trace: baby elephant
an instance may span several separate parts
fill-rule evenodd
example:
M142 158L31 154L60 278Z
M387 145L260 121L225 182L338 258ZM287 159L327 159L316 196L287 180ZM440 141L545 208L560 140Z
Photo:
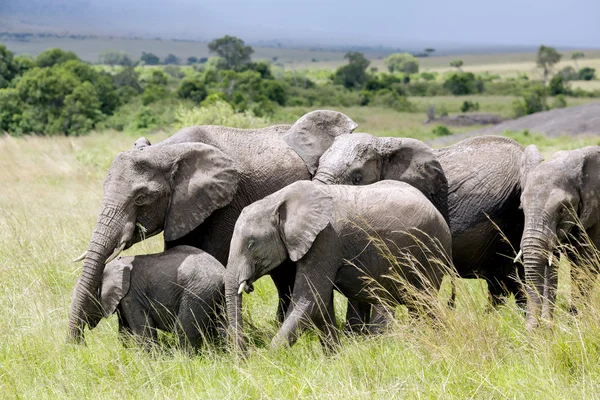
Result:
M201 337L214 335L223 323L219 318L222 314L225 269L215 258L201 250L188 246L177 246L162 253L125 257L120 257L106 265L99 293L99 297L104 317L108 317L117 311L120 335L131 334L141 337L146 345L156 340L157 329L177 333L182 349L189 350L199 345ZM94 327L100 320L96 320L89 326Z
M241 330L242 291L251 292L253 282L278 267L295 263L296 271L291 302L282 325L272 342L272 347L292 345L309 323L314 323L325 335L324 345L329 349L338 342L333 306L333 293L334 287L347 297L361 303L369 303L375 306L371 320L383 326L389 321L390 310L381 301L404 304L411 310L415 310L424 289L436 294L451 256L451 233L442 215L420 191L405 182L385 181L366 186L321 185L308 181L299 181L246 207L237 221L232 239L225 281L230 333L237 349L244 351L244 342Z

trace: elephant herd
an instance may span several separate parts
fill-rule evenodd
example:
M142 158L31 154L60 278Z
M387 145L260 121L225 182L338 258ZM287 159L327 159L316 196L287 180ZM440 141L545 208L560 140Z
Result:
M334 289L348 298L346 330L378 332L391 321L393 304L404 304L411 311L418 304L417 292L438 290L444 275L450 272L462 278L485 278L492 305L513 293L518 304L527 307L526 326L536 328L541 318L551 319L556 290L558 245L572 242L570 255L576 263L591 255L600 242L600 164L600 146L559 152L546 162L534 145L525 148L509 138L494 136L474 137L436 151L416 139L375 137L364 133L352 133L358 125L342 112L319 110L307 113L291 125L279 125L253 130L213 126L187 127L155 145L141 137L130 150L117 154L106 176L102 208L86 252L77 260L85 262L73 294L69 323L69 341L83 342L85 327L94 328L102 318L117 312L120 332L155 340L157 329L175 332L185 348L196 345L201 337L222 333L219 327L227 324L227 335L236 350L245 351L242 321L242 293L253 291L253 283L264 275L270 275L278 292L277 318L281 325L272 342L272 347L291 345L310 324L321 330L324 348L330 349L339 342L333 307ZM120 251L164 231L164 253L119 258Z

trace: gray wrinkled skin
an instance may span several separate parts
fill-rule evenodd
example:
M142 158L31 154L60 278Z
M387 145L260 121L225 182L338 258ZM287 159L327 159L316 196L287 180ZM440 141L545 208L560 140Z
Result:
M519 208L520 186L520 170L523 148L516 142L508 138L493 136L472 138L462 141L451 147L435 150L414 139L394 138L380 138L365 134L357 134L350 136L338 137L321 158L314 180L329 184L354 184L365 185L385 179L400 180L411 184L423 192L443 214L446 206L453 239L453 261L460 277L486 279L493 302L497 302L500 296L513 292L521 304L526 300L513 276L517 273L509 255L514 253L512 248L503 241L498 229L502 230L514 248L518 248L523 226L523 215Z
M578 264L585 263L586 259L594 258L593 249L586 245L582 227L596 249L600 244L600 146L592 146L570 151L560 151L554 154L550 160L540 163L541 156L533 144L526 149L531 158L538 163L523 179L524 188L521 200L525 218L525 226L521 244L528 293L527 328L538 327L540 314L543 319L551 320L556 296L557 274L558 262L556 248L557 243L569 243L574 246L574 252L569 252L569 257ZM584 283L583 294L590 290ZM536 162L529 162L530 166Z
M105 261L113 254L143 239L164 231L166 249L179 245L189 245L205 250L225 266L235 222L244 207L298 180L311 179L311 171L316 170L315 157L323 153L338 135L352 133L357 124L341 112L318 110L305 115L292 125L280 125L259 129L237 129L218 126L195 126L182 129L166 140L153 145L143 138L138 139L133 149L120 153L113 161L104 184L103 205L89 245L82 272L74 291L69 324L69 341L81 343L86 323L100 313L93 295L100 284ZM282 318L293 277L286 268L280 277L275 270L272 274L282 299L278 314Z
M157 329L176 333L183 349L191 350L201 344L201 339L213 337L223 328L224 280L225 267L214 258L201 250L187 246L177 246L162 253L130 257L120 257L106 265L103 275L99 298L105 318L116 312L119 318L119 331L122 337L126 335L134 335L147 345L156 341ZM95 326L100 320L90 322L90 326Z
M251 292L253 282L289 260L297 265L292 295L292 304L281 327L272 341L272 347L292 345L310 321L324 333L324 343L327 349L338 342L333 306L333 288L337 289L348 298L376 305L372 322L376 330L381 329L390 318L389 310L374 297L375 292L381 299L407 305L413 311L415 307L415 293L424 289L436 294L444 274L444 266L451 257L451 233L442 216L420 191L403 182L386 181L367 186L328 186L301 180L245 208L236 224L231 246L225 281L228 316L233 343L238 350L244 351L241 314L242 302L241 288ZM388 249L384 251L372 240L378 236ZM403 283L389 277L398 274L406 278ZM398 264L391 264L385 256L396 258ZM442 264L435 263L433 259L442 260Z

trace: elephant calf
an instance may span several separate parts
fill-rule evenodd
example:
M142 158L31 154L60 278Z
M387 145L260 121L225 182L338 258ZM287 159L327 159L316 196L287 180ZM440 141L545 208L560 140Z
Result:
M157 329L177 333L181 347L187 350L197 346L201 337L215 335L219 326L219 317L222 313L225 269L217 260L204 251L188 246L177 246L162 253L118 258L106 265L99 293L99 298L104 317L108 317L117 311L119 322L119 331L121 335L131 334L141 337L146 344L156 341ZM100 317L89 326L94 327L99 321Z
M325 345L337 344L338 340L333 307L333 288L337 289L348 298L375 305L372 320L381 325L388 321L389 312L381 301L402 303L414 310L420 292L414 289L437 291L445 271L446 261L451 258L451 234L443 216L421 192L410 185L402 182L386 181L367 186L327 186L308 181L298 181L245 208L236 223L231 245L225 280L227 306L230 328L235 346L243 351L241 307L242 291L250 292L254 281L288 261L295 263L296 271L291 303L282 326L273 340L272 347L291 345L311 321L325 334Z

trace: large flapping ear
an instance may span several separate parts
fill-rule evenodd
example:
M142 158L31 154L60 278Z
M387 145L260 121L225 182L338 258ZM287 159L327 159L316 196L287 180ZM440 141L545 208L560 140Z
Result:
M291 260L295 262L299 260L308 252L317 236L330 222L333 216L333 199L327 192L327 188L309 181L299 181L287 187L282 194L283 198L277 209L280 233Z
M521 158L520 175L520 181L521 191L524 191L526 186L527 178L530 172L541 163L545 160L535 145L530 145L525 148Z
M448 193L448 182L444 171L434 151L427 145L419 140L407 138L379 138L376 143L378 153L382 155L382 173L381 180L388 179L402 181L410 184L422 192L436 207L444 217L448 221L447 199Z
M230 204L236 192L239 179L239 174L232 159L215 147L199 143L182 143L157 147L151 146L159 151L164 158L163 167L169 170L171 185L171 199L165 220L164 235L166 241L176 240L187 234L199 225L216 210Z
M579 217L585 229L589 228L598 222L600 218L598 193L600 193L600 146L591 146L578 150L584 154L581 164L580 193L580 204Z
M292 125L287 133L283 137L287 144L302 158L306 165L310 174L313 176L317 168L319 159L324 152L329 148L335 138L340 135L352 133L358 125L354 121L344 114L339 112L327 110L317 110L306 114L299 119Z
M115 312L120 302L128 292L130 287L130 281L133 257L119 257L105 266L100 292L100 303L102 307L102 311L105 318L107 318Z

